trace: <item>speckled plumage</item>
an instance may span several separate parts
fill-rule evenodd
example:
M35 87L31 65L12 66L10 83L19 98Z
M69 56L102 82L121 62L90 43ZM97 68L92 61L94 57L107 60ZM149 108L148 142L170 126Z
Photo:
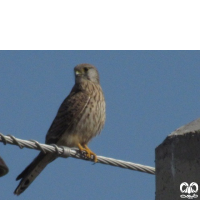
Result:
M75 84L67 98L62 103L54 120L47 133L45 144L55 144L63 146L73 147L77 147L79 144L83 145L87 145L92 138L99 134L103 127L105 122L105 102L103 93L101 87L99 83L99 77L97 69L93 66L89 64L81 64L74 67L75 77ZM22 179L19 184L14 193L18 195L22 193L32 182L46 166L47 164L56 159L56 155L52 154L45 154L41 152L25 170L18 176L16 180Z

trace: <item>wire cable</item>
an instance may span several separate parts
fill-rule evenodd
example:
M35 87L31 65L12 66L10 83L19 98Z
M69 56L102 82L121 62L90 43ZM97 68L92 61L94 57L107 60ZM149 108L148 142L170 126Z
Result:
M54 153L61 157L67 158L68 157L72 157L89 161L93 161L93 159L86 159L86 157L84 153L79 151L79 149L75 148L71 148L62 146L58 146L54 144L50 145L44 144L42 144L34 140L23 140L15 137L11 135L4 136L1 132L0 135L0 140L4 145L9 144L16 145L20 147L21 149L25 147L27 148L39 150L43 152L44 153L51 152L49 153ZM153 167L143 165L125 161L101 156L97 156L98 161L96 163L100 163L114 166L128 169L147 173L151 174L155 174L155 168Z

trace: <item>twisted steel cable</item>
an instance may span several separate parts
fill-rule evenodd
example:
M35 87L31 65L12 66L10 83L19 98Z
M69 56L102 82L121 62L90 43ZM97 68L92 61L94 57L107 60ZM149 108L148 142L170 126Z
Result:
M56 153L59 157L72 157L89 161L94 161L91 159L86 159L85 154L80 152L79 150L75 148L70 148L61 146L57 147L59 146L53 144L52 145L42 144L34 140L23 140L15 137L11 135L4 136L1 132L0 134L0 142L4 143L5 144L9 144L16 145L22 148L26 147L27 148L39 150L44 152L44 153L48 152L52 153ZM151 174L155 174L155 168L153 167L143 165L124 161L106 157L101 156L97 156L98 161L96 162L100 163L114 166L128 169L147 173Z

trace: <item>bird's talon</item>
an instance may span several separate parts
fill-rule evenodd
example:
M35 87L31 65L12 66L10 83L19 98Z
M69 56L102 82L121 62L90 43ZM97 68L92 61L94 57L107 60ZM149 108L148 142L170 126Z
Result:
M81 153L81 155L83 155L85 159L90 159L94 160L95 164L97 161L97 157L95 153L90 150L87 146L88 145L84 145L83 147L79 144L78 143L78 147Z

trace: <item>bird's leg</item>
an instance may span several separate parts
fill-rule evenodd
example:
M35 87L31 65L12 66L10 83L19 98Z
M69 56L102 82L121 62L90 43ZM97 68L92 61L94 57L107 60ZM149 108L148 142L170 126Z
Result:
M85 144L84 146L87 152L90 156L90 158L92 154L94 158L94 162L97 162L97 156L94 152L90 150L88 146Z
M83 147L79 142L78 147L81 152L84 152L85 150L87 158L91 159L91 155L93 155L94 159L94 162L97 162L97 158L96 154L89 149L87 145L83 145Z

